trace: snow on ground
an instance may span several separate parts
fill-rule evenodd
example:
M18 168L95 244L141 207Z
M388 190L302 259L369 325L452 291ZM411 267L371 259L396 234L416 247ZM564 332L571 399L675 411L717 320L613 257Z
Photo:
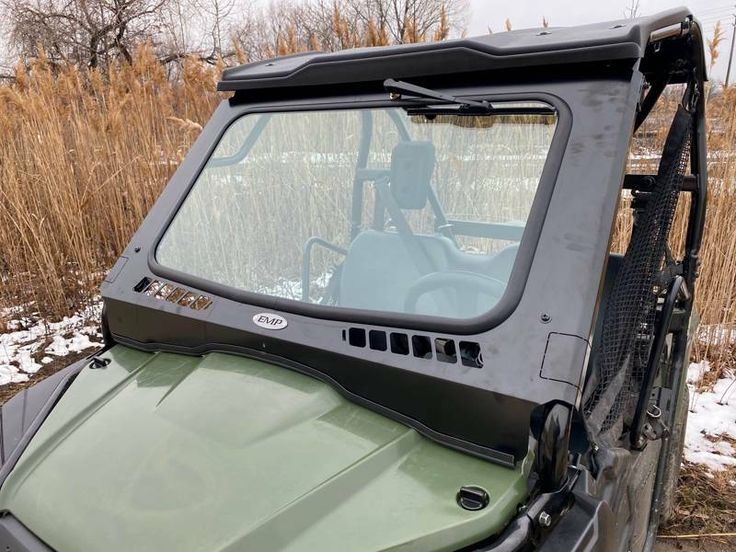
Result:
M98 322L101 305L94 305L84 311L54 323L48 323L42 320L25 318L12 318L20 310L5 309L0 314L5 318L11 318L0 330L0 385L27 381L28 377L56 358L62 357L74 352L78 352L94 347L101 347Z
M716 381L711 389L703 390L699 389L704 375L711 370L708 361L690 364L687 375L687 381L690 392L690 411L688 416L684 455L688 461L703 464L712 470L718 471L730 466L736 466L736 449L732 443L736 442L736 374L726 373L724 377Z

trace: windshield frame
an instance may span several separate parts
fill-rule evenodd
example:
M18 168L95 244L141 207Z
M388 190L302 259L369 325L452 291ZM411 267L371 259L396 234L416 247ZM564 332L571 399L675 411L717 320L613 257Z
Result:
M377 108L416 107L416 102L390 100L384 95L370 94L355 96L316 98L300 101L278 101L255 104L242 104L229 100L231 112L226 123L220 125L215 135L201 137L207 140L206 150L199 161L197 169L187 176L187 184L168 214L163 220L148 251L147 264L152 273L159 277L193 287L214 295L237 302L267 309L325 320L428 331L437 331L466 335L489 330L506 320L516 308L522 297L538 242L572 127L572 111L561 98L544 92L494 93L492 88L484 87L483 93L464 94L465 98L497 102L540 102L550 105L554 110L557 118L556 125L519 247L505 291L497 303L481 315L471 318L452 318L440 316L377 311L345 307L320 305L248 291L212 281L160 264L155 256L162 239L228 130L237 121L246 116L269 113L353 110Z

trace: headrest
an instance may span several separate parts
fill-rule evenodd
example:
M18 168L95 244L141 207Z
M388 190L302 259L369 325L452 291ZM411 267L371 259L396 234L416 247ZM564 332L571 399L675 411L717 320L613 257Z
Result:
M421 209L425 207L427 201L430 184L435 164L435 148L431 142L423 141L407 141L398 143L394 148L392 153L390 187L391 192L400 208L405 209Z

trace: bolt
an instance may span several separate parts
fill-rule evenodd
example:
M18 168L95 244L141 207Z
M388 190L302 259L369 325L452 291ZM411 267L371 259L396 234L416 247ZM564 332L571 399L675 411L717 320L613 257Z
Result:
M110 364L111 360L112 359L106 358L94 357L91 361L90 366L89 364L90 369L100 369L105 367Z
M552 521L551 517L547 512L543 511L544 512L541 512L538 519L539 523L542 527L548 527L551 525Z
M541 313L540 315L540 319L542 323L549 323L551 320L551 316L547 313Z
M139 247L135 247L134 250L135 253L137 253L141 251L141 248Z

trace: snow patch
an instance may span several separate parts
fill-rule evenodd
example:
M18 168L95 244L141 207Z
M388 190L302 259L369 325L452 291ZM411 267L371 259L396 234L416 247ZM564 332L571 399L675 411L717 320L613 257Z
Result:
M0 333L0 385L27 381L29 376L54 360L54 357L62 357L72 353L103 346L99 341L101 335L96 322L101 313L101 303L98 303L58 322L47 322L37 318L17 318L9 320L6 324L5 333ZM19 314L23 311L19 309L3 309L2 314L7 317Z
M695 387L700 385L705 374L710 372L710 363L706 360L700 363L692 363L688 366L687 373L687 379L686 381L689 386L691 385Z
M687 381L690 392L690 410L687 423L684 456L688 461L706 465L710 470L719 471L731 466L736 466L736 450L729 440L736 440L736 375L727 373L724 378L717 380L711 390L700 390L703 376L711 370L707 360L700 363L691 363L687 372Z
M93 347L100 347L101 343L91 341L87 333L77 332L67 339L60 335L55 335L51 344L45 349L45 353L57 356L65 356L73 352L80 352ZM88 327L81 330L88 331L93 329Z

